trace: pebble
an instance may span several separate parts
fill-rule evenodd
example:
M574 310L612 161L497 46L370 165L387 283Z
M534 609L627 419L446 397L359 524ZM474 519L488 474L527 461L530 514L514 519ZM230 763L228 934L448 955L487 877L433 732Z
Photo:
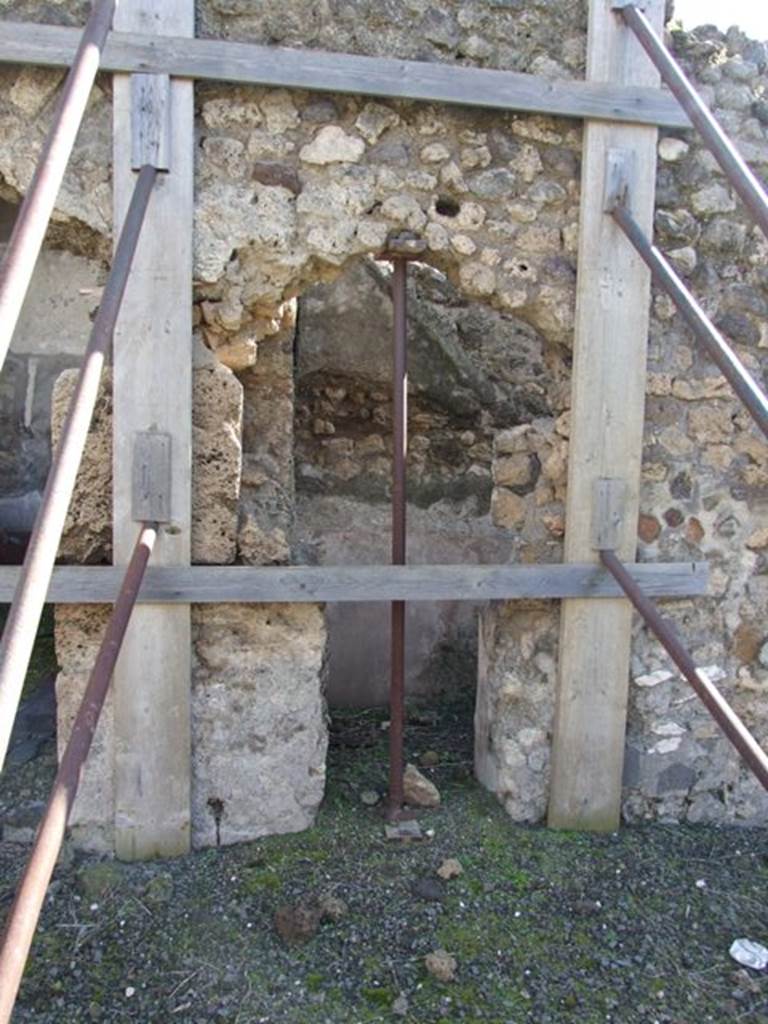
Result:
M428 972L439 981L446 982L454 981L458 965L456 959L444 950L440 949L428 954L425 958L425 965Z
M334 921L338 921L348 913L348 905L344 900L331 894L325 894L320 899L319 904L319 908L323 918Z
M427 808L434 808L440 805L440 793L436 786L420 772L414 764L407 764L404 775L404 792L406 803L411 806Z
M446 858L442 863L436 872L439 877L445 880L449 880L458 877L464 872L461 864L456 858Z
M374 806L379 802L380 796L375 790L365 790L360 793L360 802L367 806Z
M744 967L748 967L754 970L761 971L768 967L768 949L760 943L746 938L740 938L733 941L729 951L730 956Z

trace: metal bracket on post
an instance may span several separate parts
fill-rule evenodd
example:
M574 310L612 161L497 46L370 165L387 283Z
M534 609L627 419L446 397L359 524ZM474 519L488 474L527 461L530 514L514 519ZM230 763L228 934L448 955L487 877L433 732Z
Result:
M154 431L136 433L134 441L132 487L132 520L139 522L168 523L171 519L171 453L172 439L170 434Z
M635 178L635 155L631 150L612 148L607 151L605 179L604 212L611 215L617 206L631 207L630 201Z
M642 11L646 10L648 5L647 0L612 0L611 9L619 12L629 7L634 7Z
M171 130L170 76L165 74L133 74L131 78L131 160L133 169L138 170L147 165L166 172L170 170Z
M615 550L620 546L626 515L627 487L625 481L617 478L599 478L593 484L592 536L592 546L596 551Z

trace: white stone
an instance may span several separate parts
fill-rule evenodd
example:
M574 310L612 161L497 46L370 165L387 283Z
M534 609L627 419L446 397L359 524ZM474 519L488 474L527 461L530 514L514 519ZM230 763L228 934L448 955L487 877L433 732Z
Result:
M427 221L427 216L421 206L412 196L403 194L390 197L383 202L380 213L388 220L395 222L413 230L417 231L424 227Z
M487 215L485 210L480 204L472 202L463 202L455 220L456 226L466 230L470 230L479 229L485 222Z
M384 248L389 230L388 225L380 221L364 220L357 223L356 234L361 247L371 252L377 253Z
M318 165L326 165L334 163L355 163L360 160L365 150L365 144L362 139L347 134L341 127L334 125L329 125L320 129L312 142L302 147L299 153L300 158L303 162Z
M407 764L403 775L404 795L406 803L413 807L433 808L440 806L440 793L436 786L413 764Z
M492 295L496 286L496 280L494 270L478 262L462 265L460 272L460 280L462 288L467 295L480 297Z
M203 121L207 127L215 129L228 128L242 128L251 129L261 124L263 120L262 114L255 100L249 96L240 96L231 93L224 97L218 97L207 101L203 104L202 111Z
M397 125L400 119L396 113L388 107L376 102L369 102L364 106L355 123L355 127L367 142L372 145L388 129Z
M650 754L660 754L662 755L671 753L677 750L680 746L682 741L681 737L673 737L660 741L651 747L648 752Z
M697 253L695 248L689 246L667 251L667 258L680 273L689 274L693 272L697 266L698 258Z
M652 673L635 677L634 682L637 686L644 687L654 687L668 681L674 677L673 673L667 670L660 669Z
M450 152L442 143L433 143L426 146L421 150L420 157L423 162L428 163L438 163L450 159Z
M440 224L434 222L430 222L425 229L424 236L431 251L444 251L448 246L450 242L450 237L447 230Z
M688 154L690 148L689 144L682 140L675 138L665 138L660 141L658 148L659 155L661 159L667 162L676 162L680 160Z
M266 120L267 130L272 133L280 134L297 127L300 122L299 114L289 92L281 89L269 90L259 104Z
M451 239L451 246L455 251L461 255L469 256L474 254L477 249L475 242L467 235L460 234L454 235Z
M671 737L677 737L685 735L687 730L682 726L674 722L665 722L654 725L652 728L653 733L657 735Z
M290 250L296 231L296 211L294 197L288 190L280 187L213 183L198 192L195 222L195 277L202 282L215 282L222 274L230 259L232 251L247 245L262 247L270 253Z
M474 34L469 36L463 44L462 48L466 55L472 58L481 60L490 56L493 51L492 47L488 41L477 35Z

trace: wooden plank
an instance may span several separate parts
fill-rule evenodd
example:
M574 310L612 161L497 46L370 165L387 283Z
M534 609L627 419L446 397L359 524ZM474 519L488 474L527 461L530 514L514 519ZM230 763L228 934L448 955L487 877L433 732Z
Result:
M152 37L132 33L114 32L108 41L101 63L104 70L165 73L181 77L454 104L569 117L652 124L681 128L690 127L689 119L673 97L659 89L572 80L554 81L523 73L466 67L447 63L432 63L273 47L222 40ZM77 29L2 21L0 25L0 62L69 66L80 35Z
M161 531L152 561L154 565L180 566L189 565L191 524L191 314L194 121L192 81L172 82L170 89L170 171L157 180L115 336L114 371L114 547L116 564L126 563L138 529L132 519L133 447L136 432L153 430L171 437L171 524ZM189 606L181 604L173 606L145 605L135 610L118 664L115 679L115 841L118 857L133 859L184 854L190 845L190 693L191 643ZM129 76L117 75L114 82L114 190L116 226L122 221L134 185L133 138L155 134L155 108L131 105L135 89ZM191 36L194 32L194 0L122 0L115 19L117 29ZM147 123L136 127L136 117Z
M622 175L632 174L631 203L636 218L650 235L652 228L656 163L657 132L655 128L587 122L584 142L576 323L572 385L572 418L566 517L565 560L571 562L595 561L591 517L594 483L602 477L625 481L625 513L616 553L629 562L635 554L641 462L650 294L650 275L605 210L606 196L621 186ZM553 740L549 822L554 827L613 830L619 823L629 669L631 606L623 599L599 604L576 599L564 602L561 615L560 658ZM658 84L658 76L629 29L611 9L611 0L590 0L588 52L589 80L652 87ZM663 22L664 0L648 0L646 12L660 31Z
M622 593L611 575L598 565L588 564L475 566L463 565L409 566L260 567L240 566L148 567L139 602L188 603L241 603L417 601L470 601L524 599L552 599L576 597L611 599ZM123 570L110 567L65 567L55 569L47 600L52 603L108 603L115 600ZM682 598L706 595L708 580L707 563L683 563L663 564L644 563L630 566L633 577L651 598ZM9 599L20 570L15 567L0 567L0 603Z

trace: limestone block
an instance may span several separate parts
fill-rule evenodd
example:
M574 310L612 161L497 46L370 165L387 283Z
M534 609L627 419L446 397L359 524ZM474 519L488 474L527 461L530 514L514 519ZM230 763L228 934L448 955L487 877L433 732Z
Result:
M235 559L241 470L242 386L232 373L219 364L195 367L193 378L192 562L203 564L224 564ZM111 372L104 373L98 401L59 552L60 558L75 563L107 562L111 559L112 426ZM69 370L61 375L55 384L52 405L52 443L57 444L77 379L77 370Z
M339 126L332 125L321 128L311 143L303 147L300 152L300 158L303 162L319 165L325 165L333 163L353 163L359 161L365 150L365 144L361 139L348 135Z
M193 766L192 799L193 843L197 847L238 842L269 834L299 831L311 825L324 792L326 751L328 738L323 691L326 641L325 619L320 605L201 605L193 608Z
M324 693L327 630L319 605L193 605L192 744L192 828L195 847L229 844L269 834L298 831L311 825L324 793L327 732ZM58 737L61 756L86 685L110 611L104 606L58 606L55 641L61 670L57 680ZM73 840L81 849L112 852L114 821L114 743L112 698L108 695L70 820Z
M112 480L112 442L111 435L112 413L111 371L105 371L99 393L65 526L59 550L59 558L67 561L86 564L111 560L112 546L111 524ZM77 381L78 370L72 369L61 374L54 385L51 412L52 446L57 447Z
M56 652L60 670L56 683L58 752L62 755L108 620L110 610L107 606L59 605L56 609ZM111 852L113 848L114 814L114 775L113 771L114 727L112 695L109 691L85 766L81 775L79 789L70 820L70 828L73 839L80 848L100 852Z
M513 820L520 822L538 822L546 812L549 778L549 739L554 703L558 615L554 605L546 602L494 603L481 613L479 634L478 679L475 718L475 773L481 784L495 794Z
M241 442L241 427L243 415L243 388L233 373L220 366L196 368L193 377L192 558L195 563L224 564L233 561L236 553L238 510L242 459Z

